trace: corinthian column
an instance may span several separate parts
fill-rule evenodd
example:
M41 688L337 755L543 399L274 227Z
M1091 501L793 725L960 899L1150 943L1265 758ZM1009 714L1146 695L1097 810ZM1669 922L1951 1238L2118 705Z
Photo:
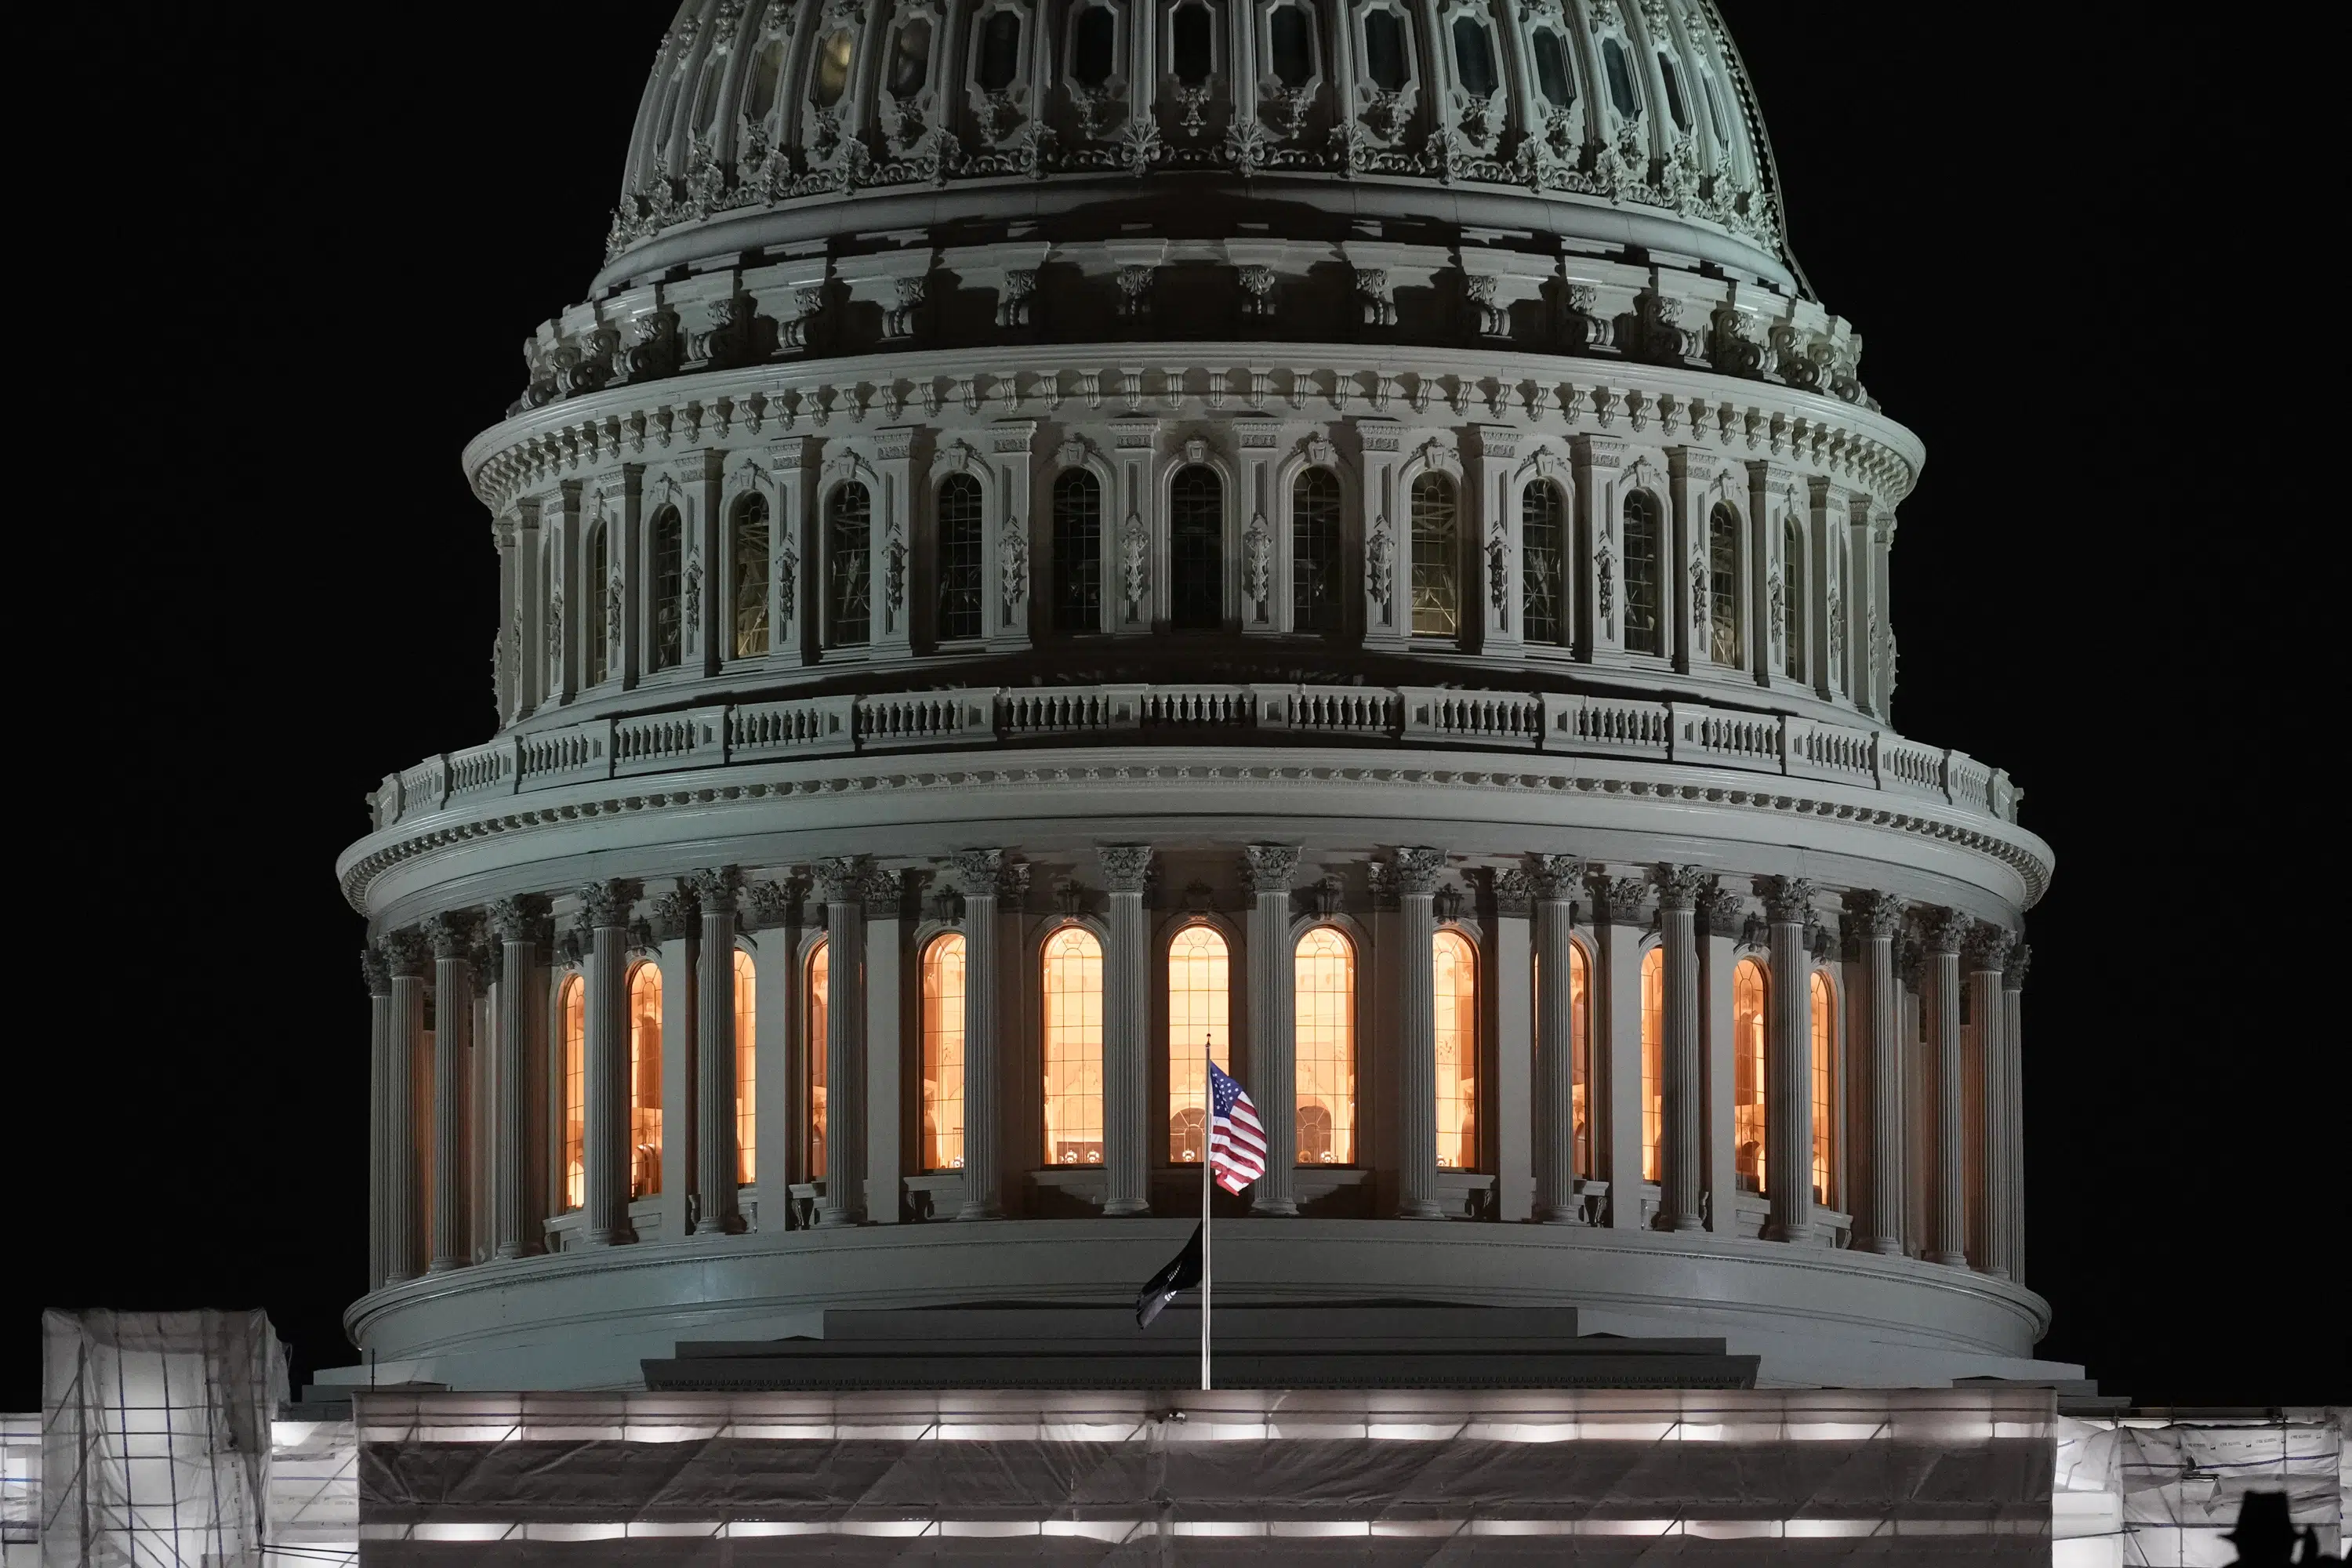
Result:
M392 1285L421 1273L415 1075L424 1043L425 978L429 952L422 934L411 928L387 933L383 942L391 971L387 1026L390 1049L385 1083L385 1234L384 1282Z
M700 1207L693 1233L699 1236L732 1235L743 1228L737 1204L737 1023L734 1001L735 931L741 876L732 866L696 872L688 881L699 910L696 1021L696 1191Z
M536 1253L542 1248L533 1200L531 1114L535 1077L530 1071L539 1011L539 951L545 935L548 900L533 894L494 903L488 913L488 928L500 945L500 968L494 1047L491 1179L494 1257L506 1260Z
M362 974L369 996L370 1097L368 1162L369 1178L369 1289L373 1290L386 1283L392 1249L390 1215L394 1175L390 1155L391 1079L393 1054L391 1022L391 969L383 948L370 942L362 952Z
M470 1058L473 992L468 960L474 932L470 922L445 914L429 922L425 931L435 957L436 1015L432 1071L434 1189L429 1272L445 1272L465 1265L471 1258L467 1228L469 1180L465 1095L467 1068Z
M1423 847L1394 850L1387 865L1387 879L1399 901L1399 949L1394 961L1399 1000L1399 1218L1440 1219L1444 1217L1437 1193L1433 965L1433 893L1445 859L1443 851Z
M1929 1175L1929 1211L1928 1261L1953 1267L1966 1266L1965 1236L1963 1073L1958 952L1973 924L1967 916L1948 909L1931 915L1925 931L1929 1047L1934 1080L1934 1146Z
M2022 1282L2025 1237L2022 1194L2023 1133L2021 1066L2021 991L2031 962L2031 946L2021 942L2011 953L2002 975L2001 1005L2005 1135L2003 1154L2006 1178L2003 1205L1999 1216L2003 1228L2011 1279Z
M1769 994L1767 1024L1769 1095L1767 1110L1767 1188L1770 1206L1765 1238L1797 1243L1808 1241L1811 1231L1812 1085L1811 1009L1811 963L1805 941L1814 885L1805 879L1770 878L1758 879L1756 890L1764 901L1769 933Z
M1537 1035L1533 1157L1535 1178L1534 1215L1539 1222L1557 1224L1580 1223L1583 1218L1577 1194L1574 1130L1574 1014L1572 991L1574 894L1586 871L1582 860L1565 855L1530 855L1528 858L1535 925Z
M2000 926L1979 924L1965 943L1971 1012L1976 1022L1981 1112L1977 1265L1980 1270L2001 1279L2012 1277L2009 1231L2003 1218L2010 1206L2009 1089L2002 972L2016 936Z
M1700 1208L1703 1176L1703 1116L1699 955L1696 934L1696 901L1711 880L1694 866L1660 865L1657 874L1663 968L1661 1228L1696 1232L1705 1228Z
M826 1049L825 1189L818 1205L817 1226L830 1227L859 1224L865 1216L865 1109L863 1065L866 957L865 883L869 868L865 857L823 859L815 868L816 889L827 910L829 967Z
M966 946L963 1007L964 1133L964 1200L956 1216L960 1220L1002 1219L1001 1123L1002 1110L1001 1069L998 1062L999 958L997 902L1008 871L1025 875L1025 868L1006 868L1001 849L963 850L951 858L963 902L963 930Z
M1148 845L1104 846L1098 855L1109 899L1103 1066L1106 1189L1105 1215L1141 1215L1149 1212L1149 1112L1150 1003L1148 983L1150 940L1142 901L1154 851Z
M1240 873L1255 896L1247 924L1250 1088L1265 1125L1267 1147L1265 1175L1256 1184L1252 1213L1258 1215L1296 1215L1297 1105L1295 966L1288 940L1290 886L1301 854L1296 846L1252 845L1242 851Z
M628 1243L635 1239L629 1215L632 1182L630 1047L625 973L629 941L627 925L637 889L631 882L610 881L585 885L578 894L589 941L584 944L583 1220L583 1243L591 1247Z
M1861 986L1851 1014L1862 1026L1862 1048L1854 1058L1866 1074L1869 1117L1866 1167L1855 1187L1859 1198L1853 1233L1854 1249L1895 1256L1903 1254L1904 1165L1901 1037L1902 1006L1895 978L1895 938L1905 914L1902 900L1883 892L1850 894L1845 907L1859 945Z

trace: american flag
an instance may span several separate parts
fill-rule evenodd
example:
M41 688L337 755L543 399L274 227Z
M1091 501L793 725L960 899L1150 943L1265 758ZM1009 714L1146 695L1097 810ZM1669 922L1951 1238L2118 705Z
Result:
M1229 1192L1236 1194L1264 1174L1266 1152L1265 1131L1251 1099L1236 1081L1212 1060L1208 1063L1212 1106L1209 1155L1213 1178Z

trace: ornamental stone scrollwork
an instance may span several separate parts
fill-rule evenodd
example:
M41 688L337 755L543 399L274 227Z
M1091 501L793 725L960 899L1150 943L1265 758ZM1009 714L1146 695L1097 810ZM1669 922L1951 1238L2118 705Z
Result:
M1524 919L1530 917L1536 890L1533 878L1524 867L1507 867L1487 872L1490 894L1498 917Z
M1507 613L1510 580L1508 534L1507 523L1501 516L1496 516L1490 531L1486 549L1490 608L1499 613Z
M1290 888L1301 854L1299 847L1270 844L1255 844L1244 847L1240 854L1239 869L1242 879L1253 893L1284 892Z
M1688 563L1689 597L1691 622L1695 628L1706 628L1710 623L1711 602L1708 563L1704 554L1694 552Z
M622 647L625 608L625 587L623 576L617 572L611 576L606 586L605 608L608 647L616 651Z
M1385 617L1391 608L1394 577L1394 543L1389 519L1382 513L1376 521L1366 548L1367 589L1370 596Z
M1738 892L1714 880L1700 894L1697 900L1697 921L1699 933L1714 937L1738 938L1741 933L1746 919L1745 900Z
M1379 268L1357 268L1354 273L1355 290L1360 306L1361 324L1369 327L1388 328L1396 325L1396 310L1388 270Z
M1152 876L1154 850L1150 845L1114 845L1099 847L1097 853L1106 887L1113 892L1142 892Z
M857 879L856 893L868 919L892 919L899 917L903 911L906 883L905 874L898 870L869 866Z
M1530 854L1526 857L1525 867L1534 898L1549 901L1572 900L1577 890L1584 885L1588 875L1587 865L1580 857L1559 854Z
M1594 530L1598 537L1593 557L1594 575L1598 618L1606 635L1615 637L1617 630L1615 584L1615 561L1611 529L1602 527Z
M1654 875L1660 908L1664 910L1696 910L1699 898L1711 886L1711 877L1696 866L1662 863L1655 868Z
M1237 268L1237 278L1242 292L1242 312L1244 317L1255 320L1268 319L1276 315L1275 290L1276 278L1273 267L1262 264L1250 264Z
M797 570L799 563L799 550L789 530L782 531L774 561L776 578L776 592L774 609L779 632L778 642L781 647L784 637L793 628L797 603Z
M2032 959L2032 949L2030 943L2020 941L2009 956L2007 963L2003 970L2003 989L2010 991L2022 991Z
M683 940L698 932L700 916L699 905L692 887L683 883L650 900L647 921L654 939L659 942Z
M370 943L363 946L360 956L363 983L373 997L389 994L392 974L391 963L385 950L378 944Z
M797 879L752 881L743 890L743 903L748 906L748 928L756 931L785 928L796 923L803 886Z
M640 886L633 880L614 879L585 884L576 893L583 925L593 930L624 928L628 924L635 903L641 893Z
M739 867L730 865L719 868L699 869L691 873L684 884L706 913L735 913L743 896L744 878Z
M1766 919L1773 924L1790 923L1810 926L1812 922L1812 900L1818 890L1816 884L1809 879L1774 876L1755 879L1754 890L1763 903Z
M1263 511L1255 513L1245 532L1244 543L1244 591L1258 616L1263 619L1273 588L1273 550L1271 531Z
M1006 527L999 544L999 576L1003 619L1008 626L1017 624L1029 590L1029 545L1024 532L1017 524Z
M379 944L392 975L396 978L420 978L425 975L432 955L425 934L415 927L396 929L383 933Z
M908 550L903 529L895 518L888 523L884 552L886 605L895 618L905 606Z
M685 633L689 641L698 645L702 631L702 597L703 568L700 556L698 552L688 556L684 574L682 593Z
M1979 922L1969 934L1964 950L1969 969L1979 972L2002 972L2013 948L2019 943L2018 934L2008 928L1988 922Z
M1596 924L1613 925L1640 925L1645 923L1643 912L1652 889L1648 880L1642 877L1609 877L1603 873L1589 876L1587 884L1593 897L1593 920Z
M1776 556L1768 574L1767 587L1768 635L1773 646L1779 647L1786 643L1786 614L1784 584L1780 563Z
M1385 862L1384 886L1390 896L1434 893L1447 857L1443 850L1423 847L1395 848Z
M829 906L846 903L861 898L864 880L871 868L868 857L861 856L821 858L812 868L812 885L819 901Z
M1889 938L1900 931L1907 908L1902 900L1893 895L1875 891L1856 891L1847 894L1844 903L1849 927L1858 934L1871 938Z
M1121 542L1121 582L1126 607L1130 622L1146 619L1150 579L1149 573L1150 536L1139 514L1130 511L1122 531Z
M442 913L433 917L424 923L423 935L436 961L462 960L468 957L476 942L477 928L475 921L469 917L456 913Z
M495 901L488 908L485 923L489 932L501 942L543 942L549 938L550 902L544 896L534 894L522 894Z
M1972 917L1956 910L1937 909L1926 911L1921 939L1928 952L1938 954L1960 952L1972 933L1976 923Z

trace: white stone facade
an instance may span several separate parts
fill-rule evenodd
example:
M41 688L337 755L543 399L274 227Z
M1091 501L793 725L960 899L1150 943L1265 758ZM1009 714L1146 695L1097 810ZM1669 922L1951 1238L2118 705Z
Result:
M606 269L593 296L532 338L527 395L465 454L498 544L497 738L387 775L340 874L373 931L372 1288L349 1322L379 1363L466 1387L613 1385L681 1334L790 1332L825 1306L1118 1298L1181 1235L1186 1173L1169 1160L1170 942L1208 925L1229 959L1229 1059L1263 1106L1292 1097L1297 942L1329 928L1353 953L1351 1159L1276 1169L1220 1240L1219 1283L1249 1295L1571 1302L1593 1329L1726 1335L1778 1382L1906 1384L2025 1370L2048 1311L2022 1282L2021 926L2053 869L2005 773L1897 734L1887 553L1923 448L1861 390L1856 337L1808 296L1780 245L1772 174L1735 54L1704 4L1099 4L1066 7L1066 37L998 3L689 5L656 64ZM1043 1158L1043 949L1076 925L1102 955L1100 1154L1069 1169ZM925 955L943 931L963 937L960 1166L922 1168ZM633 1152L630 974L659 975L657 1180ZM1445 930L1469 944L1475 1024L1438 1042L1428 954ZM1013 84L927 99L923 83L979 80L996 14L1016 15ZM736 1107L735 952L755 965L751 1096ZM1381 87L1363 29L1371 11L1398 17L1411 90ZM1078 82L1081 16L1111 12L1110 75ZM813 1069L823 1061L831 1179L808 1179ZM819 936L834 967L821 1039L803 994ZM581 986L580 1085L561 1082L570 978ZM741 1131L756 1128L757 1180L736 1180ZM1441 1047L1459 1104L1433 1110ZM892 53L921 22L922 71ZM1538 978L1588 976L1573 1005Z

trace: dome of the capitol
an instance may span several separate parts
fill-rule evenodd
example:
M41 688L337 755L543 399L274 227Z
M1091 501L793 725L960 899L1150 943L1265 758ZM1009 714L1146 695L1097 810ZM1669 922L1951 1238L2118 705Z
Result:
M2048 1307L2022 1280L2022 924L2053 870L2005 771L1895 727L1895 537L1925 451L1862 387L1859 337L1812 297L1786 247L1772 161L1745 71L1708 0L687 0L662 43L635 121L605 264L582 300L529 335L520 395L462 458L497 543L496 733L386 773L338 873L369 927L372 1286L347 1321L379 1372L466 1388L626 1385L683 1338L754 1340L814 1331L826 1310L1128 1300L1198 1212L1212 1058L1265 1112L1266 1173L1219 1210L1219 1300L1566 1306L1590 1333L1719 1336L1783 1385L2032 1375Z

